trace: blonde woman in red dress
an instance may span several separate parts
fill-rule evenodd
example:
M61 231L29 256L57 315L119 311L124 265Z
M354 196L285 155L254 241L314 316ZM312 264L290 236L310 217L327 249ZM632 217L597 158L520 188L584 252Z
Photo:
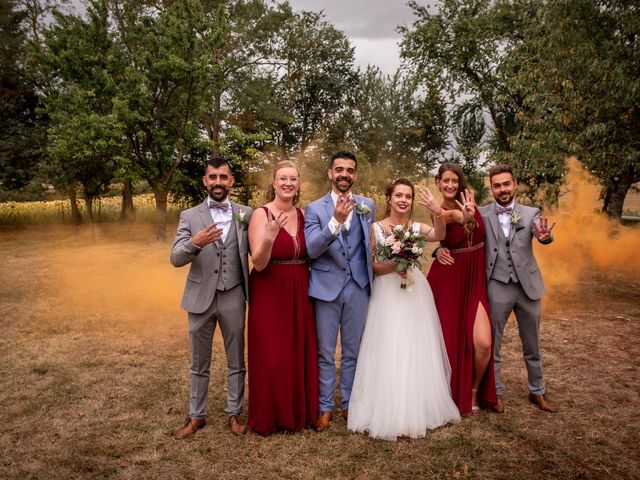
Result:
M318 413L318 374L315 320L312 305L308 295L308 282L309 278L304 230L303 211L295 206L300 192L299 170L292 162L282 161L275 166L271 183L267 192L267 203L254 211L249 227L248 236L253 266L250 276L248 332L249 392L248 429L264 436L280 431L296 431L314 424Z

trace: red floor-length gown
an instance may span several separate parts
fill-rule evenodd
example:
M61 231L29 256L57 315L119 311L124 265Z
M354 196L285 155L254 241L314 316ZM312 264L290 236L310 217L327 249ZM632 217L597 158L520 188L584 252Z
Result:
M479 305L483 306L488 317L489 309L487 298L484 243L485 227L477 208L474 215L477 225L469 236L459 223L447 224L446 236L440 245L449 249L454 260L454 265L444 265L434 259L427 277L432 289L441 324L444 339L452 371L451 378L452 397L462 414L469 414L472 408L473 366L473 329L477 310ZM478 395L481 406L488 409L496 404L496 397L492 345L491 358L480 385Z
M313 424L317 417L319 400L316 333L314 313L308 294L308 271L306 246L304 236L304 219L301 209L297 209L297 234L293 237L284 229L280 230L273 245L269 264L261 271L252 270L250 277L250 292L248 325L249 429L261 435L269 435L281 430L296 431ZM268 216L269 211L263 206Z

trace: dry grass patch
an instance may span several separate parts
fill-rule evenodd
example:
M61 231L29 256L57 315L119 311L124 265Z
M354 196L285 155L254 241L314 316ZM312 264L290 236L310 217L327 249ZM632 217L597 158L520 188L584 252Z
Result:
M0 417L3 427L0 437L0 478L63 478L169 479L178 478L352 479L425 478L535 479L546 478L581 479L617 478L634 479L640 475L638 406L640 383L638 376L640 297L637 276L586 271L571 285L556 284L545 303L542 333L546 377L550 399L560 407L558 415L543 414L528 403L525 371L515 322L508 322L505 343L504 377L508 389L506 414L483 414L430 433L425 439L386 442L348 433L343 419L337 417L329 431L318 434L310 430L264 438L250 434L237 439L228 433L223 413L225 376L221 340L216 334L207 427L190 440L174 441L171 434L183 422L187 409L189 355L186 316L178 307L186 270L173 269L168 262L169 245L150 242L152 226L139 232L132 227L96 227L93 231L71 227L7 229L0 231L0 253L5 261L0 268Z

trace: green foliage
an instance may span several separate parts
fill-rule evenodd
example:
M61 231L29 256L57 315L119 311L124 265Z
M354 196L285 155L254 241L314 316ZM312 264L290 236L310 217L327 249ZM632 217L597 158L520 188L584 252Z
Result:
M37 85L27 62L28 44L29 40L25 28L27 13L17 2L9 0L0 0L0 183L4 189L24 189L33 178L37 170L36 166L43 154L46 138L46 117L39 112L40 100L37 91Z
M352 149L374 168L390 177L423 175L435 165L437 154L447 146L446 106L436 86L430 86L423 88L415 78L397 72L392 76L382 74L378 68L370 66L360 77L357 88L353 89L348 100L347 107L338 120L329 130L326 147L328 155L331 150L342 148Z
M113 177L117 160L123 153L123 126L113 112L112 105L115 87L111 73L113 69L112 44L109 32L108 13L104 5L95 3L87 10L87 19L55 12L56 23L44 32L45 42L39 53L43 72L55 79L44 87L44 105L50 120L48 152L49 160L42 169L49 181L62 190L75 189L77 184L81 184L89 218L92 218L92 200L106 191Z
M631 184L638 181L638 110L640 89L638 85L638 55L639 7L635 3L618 0L541 1L535 0L515 0L500 2L485 0L443 0L437 9L430 9L410 1L417 18L411 28L403 28L402 54L409 67L427 83L437 82L447 86L447 92L454 101L482 111L488 120L487 156L490 161L511 163L521 184L530 187L526 194L531 198L552 202L557 201L565 171L565 158L576 154L612 193L611 215L619 216L625 194Z

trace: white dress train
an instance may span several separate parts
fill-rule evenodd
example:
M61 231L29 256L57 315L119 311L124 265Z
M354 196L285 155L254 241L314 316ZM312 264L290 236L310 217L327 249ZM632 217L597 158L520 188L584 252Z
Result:
M422 272L414 269L411 273L413 284L406 289L400 289L400 277L395 274L380 275L374 279L365 328L361 343L349 406L348 429L355 432L368 432L370 437L395 441L398 436L424 437L427 429L433 429L448 423L460 421L459 411L451 397L450 386L450 368L437 311L429 284ZM384 236L381 225L377 222L374 227L377 242L383 242ZM419 224L414 223L414 228L419 230Z

